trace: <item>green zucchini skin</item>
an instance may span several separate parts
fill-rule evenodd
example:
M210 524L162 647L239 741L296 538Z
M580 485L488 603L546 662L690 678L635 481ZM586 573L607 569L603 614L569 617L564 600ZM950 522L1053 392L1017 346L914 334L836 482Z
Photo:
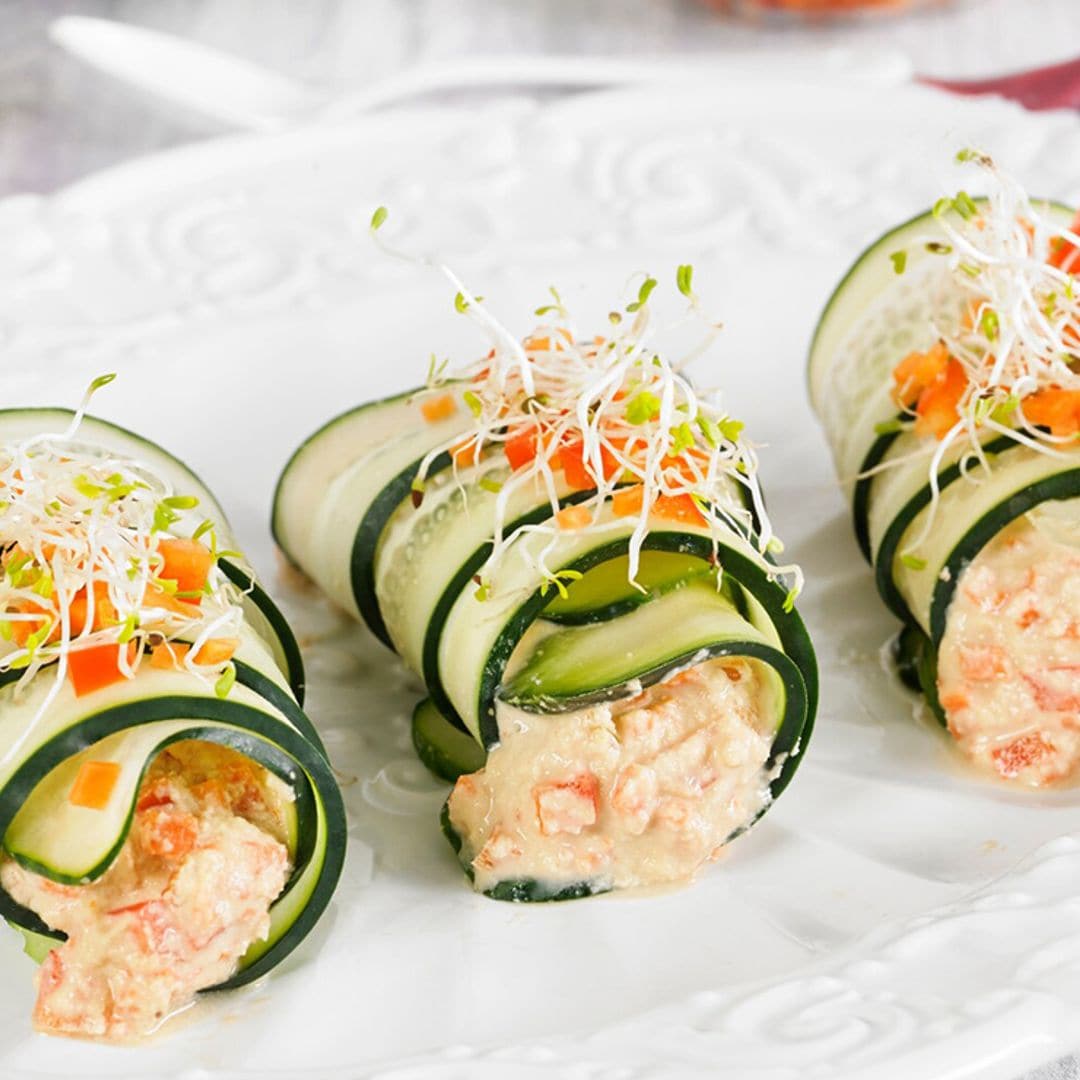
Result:
M413 746L422 763L436 776L453 783L462 775L478 771L483 765L487 756L470 734L441 714L431 699L423 699L414 709L411 728Z
M296 828L291 844L292 875L272 906L269 938L252 946L233 977L213 990L245 985L272 970L303 941L330 903L344 864L347 831L343 801L318 733L298 703L304 689L303 661L288 622L245 565L223 558L222 572L245 593L245 644L234 660L236 684L225 699L204 696L200 682L195 693L162 689L185 684L182 674L141 669L134 679L77 698L65 690L46 714L47 727L18 751L13 764L0 778L0 836L9 855L28 869L56 881L75 885L95 879L109 869L128 837L142 779L157 753L180 739L196 739L227 746L261 764L293 790ZM130 735L145 739L146 750L127 779L135 781L129 804L119 804L115 835L95 826L104 844L87 849L102 858L74 874L19 847L13 838L12 823L42 782L54 769L110 737L125 738ZM151 464L183 494L194 494L219 527L219 539L228 539L228 523L212 493L186 465L152 442L93 416L85 418L76 441ZM0 889L0 915L25 936L28 955L39 961L64 938ZM63 409L0 410L0 441L18 441L54 427L63 431L73 414ZM17 738L17 706L0 702L8 726L0 738L5 744ZM0 673L0 691L18 681L22 672ZM33 803L33 813L48 814L48 796ZM34 680L53 678L53 669L46 667ZM75 833L73 844L86 844L85 833Z
M862 321L874 318L873 306L887 304L892 290L903 288L888 259L891 252L938 229L932 213L919 214L886 234L862 253L836 288L818 322L808 357L808 377L814 404L823 421L843 474L844 421L862 433L862 458L850 491L854 529L859 548L872 567L875 585L886 607L904 624L892 648L899 678L908 686L921 692L940 724L948 726L937 692L937 653L945 633L950 605L964 570L1006 525L1046 501L1080 498L1080 450L1064 449L1062 458L1039 465L1026 448L1006 436L990 435L981 447L993 467L990 477L981 476L986 497L966 499L962 465L947 458L937 470L936 483L940 495L935 528L927 543L931 553L925 570L904 566L900 556L906 540L928 512L934 497L928 472L929 457L911 467L928 471L923 482L896 485L900 494L889 487L884 470L870 473L893 455L901 457L918 445L911 433L874 434L871 423L897 419L895 407L883 393L866 410L879 409L877 416L826 414L825 389L833 384L834 369L844 362L844 350L859 340ZM857 376L866 380L878 378L882 389L891 385L892 368L909 349L900 349L876 370L865 369ZM1072 208L1044 200L1046 211L1064 226L1073 219ZM929 332L928 325L902 328L910 341ZM928 256L912 251L920 266Z

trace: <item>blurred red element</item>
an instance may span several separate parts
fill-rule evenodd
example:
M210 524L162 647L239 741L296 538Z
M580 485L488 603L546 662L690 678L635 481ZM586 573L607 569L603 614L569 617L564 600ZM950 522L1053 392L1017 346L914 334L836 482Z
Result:
M787 15L799 16L809 20L849 17L866 13L899 13L949 2L949 0L701 0L705 5L719 11L748 18L765 18Z

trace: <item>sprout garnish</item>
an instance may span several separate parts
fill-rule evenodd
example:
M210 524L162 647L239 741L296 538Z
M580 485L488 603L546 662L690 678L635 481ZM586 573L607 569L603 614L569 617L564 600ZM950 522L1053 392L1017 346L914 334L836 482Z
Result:
M432 449L422 461L413 489L413 505L421 505L429 469L441 455L451 452L455 481L463 488L462 467L482 467L486 472L477 485L495 496L492 552L475 578L478 600L494 595L499 565L512 546L531 534L543 537L542 545L525 547L545 588L564 592L574 576L547 564L562 532L582 527L600 531L624 528L627 517L636 521L629 545L629 578L635 585L643 543L658 520L678 520L708 532L716 554L721 537L735 535L749 541L763 570L789 586L788 607L802 587L802 573L796 565L777 566L770 560L774 537L759 486L756 447L743 436L743 425L725 412L717 393L697 391L682 372L688 362L713 344L720 325L702 314L690 264L677 267L674 288L689 301L687 317L705 325L705 338L689 354L672 361L651 343L655 278L645 275L622 312L612 311L606 335L583 338L575 331L564 300L556 288L549 289L553 301L539 305L534 313L543 320L522 342L506 330L446 266L431 258L416 259L387 247L379 234L375 241L390 255L439 269L457 291L454 305L488 332L491 349L483 358L449 373L432 365L427 392L455 393L472 426ZM515 493L539 489L550 502L552 517L545 522L509 527ZM585 495L571 507L562 505L569 489Z
M924 456L928 457L932 503L919 533L900 555L906 566L916 570L926 563L914 554L932 532L939 496L937 476L948 453L957 454L962 474L976 483L975 467L990 474L994 464L982 447L988 439L1002 435L1041 454L1060 457L1062 449L1077 442L1076 433L1058 433L1043 419L1039 406L1049 393L1080 391L1080 305L1073 274L1080 271L1080 260L1059 257L1080 244L1080 234L1041 213L1018 182L980 150L963 150L956 160L979 169L988 189L987 198L976 200L963 190L937 201L932 212L946 239L924 238L889 256L896 274L907 271L909 252L919 246L936 257L923 286L934 299L933 334L950 366L957 363L955 395L939 408L940 424L916 451L893 458L865 475ZM880 435L913 430L918 434L931 434L916 400L900 400L909 419L883 422L875 428Z
M142 662L146 646L182 641L191 645L179 663L211 688L219 679L223 665L198 664L199 651L210 639L237 636L242 622L241 592L221 572L214 523L195 516L199 499L175 492L167 478L148 466L79 443L76 438L91 396L114 377L95 379L66 431L0 445L0 493L6 508L0 520L0 672L22 671L12 693L21 694L44 667L55 671L52 687L35 716L35 725L50 707L64 682L71 652L115 642L120 674L133 678ZM178 592L176 581L159 576L165 564L158 547L164 541L208 536L213 559L204 587L194 594ZM0 759L0 767L11 761L33 728L32 723Z

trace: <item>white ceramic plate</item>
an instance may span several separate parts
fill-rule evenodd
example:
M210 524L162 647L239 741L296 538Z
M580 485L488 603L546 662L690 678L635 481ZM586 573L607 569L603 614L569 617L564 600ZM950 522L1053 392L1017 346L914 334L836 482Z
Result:
M306 639L313 713L345 781L351 824L347 871L330 915L286 967L248 991L203 1002L148 1046L132 1051L47 1039L30 1033L31 969L11 936L0 937L0 1074L15 1077L528 1077L904 1078L1011 1077L1075 1042L1080 979L1080 792L1033 795L1000 791L964 773L937 731L912 719L912 701L883 674L878 653L893 630L861 561L803 387L804 348L825 295L864 242L959 183L950 158L965 143L987 146L1036 190L1080 202L1080 126L1068 115L1028 115L1002 103L958 101L879 78L795 84L741 70L708 89L597 94L553 104L393 111L345 128L215 142L114 170L50 198L0 203L0 394L5 404L74 403L92 374L115 369L123 376L95 402L99 413L144 431L188 459L212 485ZM413 250L439 250L518 332L554 281L587 324L602 321L633 271L648 269L670 282L676 263L695 263L695 283L728 327L697 377L725 384L728 406L766 443L763 474L776 522L810 577L803 605L825 677L817 733L796 782L770 815L689 890L534 907L499 904L471 894L435 823L443 792L411 757L406 718L419 689L388 654L320 602L277 583L266 521L273 482L292 447L325 418L349 404L418 382L432 350L464 359L485 345L436 276L380 257L365 237L371 210L391 206L390 235Z

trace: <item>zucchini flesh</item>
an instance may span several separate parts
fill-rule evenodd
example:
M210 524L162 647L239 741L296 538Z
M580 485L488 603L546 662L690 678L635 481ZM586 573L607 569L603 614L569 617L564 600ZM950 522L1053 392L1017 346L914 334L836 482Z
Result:
M741 616L729 599L719 592L714 580L707 579L676 586L653 602L605 623L566 628L542 638L519 669L501 685L499 699L531 712L562 712L640 691L682 667L719 655L740 655L743 645L765 646L765 638Z
M581 579L570 583L566 588L567 596L557 594L544 610L543 619L570 626L604 621L628 612L685 581L692 574L705 571L705 567L676 553L646 551L642 554L635 584L629 580L629 558L615 559L596 567Z
M486 755L475 739L442 715L430 699L423 699L416 707L413 713L411 729L413 745L421 762L435 775L452 783L460 776L478 771L483 767Z

